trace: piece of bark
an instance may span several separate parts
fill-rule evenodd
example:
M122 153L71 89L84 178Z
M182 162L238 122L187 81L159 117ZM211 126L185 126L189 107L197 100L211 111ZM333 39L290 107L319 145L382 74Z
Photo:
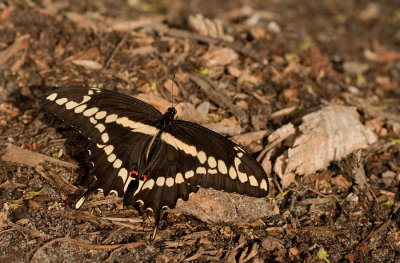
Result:
M172 211L178 213L192 215L205 222L210 223L217 223L236 224L242 222L253 222L266 217L273 215L273 205L269 202L267 198L258 198L241 195L234 193L228 193L211 189L200 188L198 192L191 194L189 200L187 201L178 200L177 205Z
M69 168L73 168L77 167L77 165L47 156L43 154L23 149L12 144L8 144L6 150L5 154L2 155L1 158L2 161L19 163L20 164L26 165L31 167L35 167L41 163L46 161L63 166Z
M288 149L285 153L278 157L273 170L282 178L287 174L293 172L297 174L308 175L327 167L331 161L338 160L359 149L365 148L369 145L377 141L377 136L367 127L361 124L358 118L358 114L355 107L337 106L327 106L316 112L307 115L303 117L303 122L299 127L299 134L295 140L292 147Z

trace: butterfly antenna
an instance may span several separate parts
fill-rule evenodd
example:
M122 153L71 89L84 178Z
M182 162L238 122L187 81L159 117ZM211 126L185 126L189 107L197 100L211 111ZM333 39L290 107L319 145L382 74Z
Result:
M175 79L175 75L173 75L172 82L172 95L171 93L172 99L172 107L174 107L174 91L173 93L174 89Z

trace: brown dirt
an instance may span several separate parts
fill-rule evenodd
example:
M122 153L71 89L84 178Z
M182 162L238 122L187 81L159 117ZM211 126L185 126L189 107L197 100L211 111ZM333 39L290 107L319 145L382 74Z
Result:
M400 3L396 1L242 1L137 1L60 1L2 0L0 4L0 155L6 152L6 144L10 143L46 156L46 160L59 159L80 168L63 167L63 162L23 165L24 160L0 161L0 262L178 262L182 261L213 262L399 262L400 234L398 217L400 176ZM366 149L331 164L327 169L305 176L296 176L287 189L281 190L279 177L272 173L269 200L274 208L273 215L253 223L239 223L232 225L205 223L191 216L165 212L156 239L151 240L152 228L151 216L130 206L124 207L120 199L95 195L84 209L76 210L70 208L78 193L73 185L80 186L85 172L85 139L44 112L40 105L42 97L55 87L85 85L110 89L129 94L145 94L149 103L156 104L171 97L170 79L174 76L179 90L175 95L175 101L188 103L193 111L186 115L200 114L201 123L210 123L231 135L244 132L268 130L268 134L289 122L298 123L301 116L323 105L348 105L356 107L363 122L379 136L378 142ZM206 31L195 31L188 18L192 14L199 14L211 19L212 26L218 18L225 29L209 37L204 35L211 23L195 22ZM210 96L192 76L201 72L218 94ZM354 172L354 167L361 167L365 172L367 190L362 188ZM193 109L205 101L212 102L205 116ZM267 141L259 141L245 148L255 153L261 151ZM297 110L272 118L270 114L292 106Z

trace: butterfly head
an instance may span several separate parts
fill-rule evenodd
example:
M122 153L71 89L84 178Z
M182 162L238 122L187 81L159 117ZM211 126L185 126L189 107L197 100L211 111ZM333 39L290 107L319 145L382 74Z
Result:
M169 107L166 113L167 114L173 117L177 112L175 108L174 107L170 107L170 109Z

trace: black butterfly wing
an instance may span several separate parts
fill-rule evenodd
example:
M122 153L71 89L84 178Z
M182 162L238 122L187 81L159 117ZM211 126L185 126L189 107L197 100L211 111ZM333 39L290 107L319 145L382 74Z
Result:
M59 89L47 96L43 103L44 107L89 138L90 142L88 148L90 155L89 159L94 165L93 172L96 176L97 182L76 202L76 208L80 207L93 191L101 188L106 196L110 191L115 191L122 197L130 181L130 171L138 170L146 164L146 151L159 131L156 127L157 122L162 116L160 112L146 103L129 96L111 91L99 89L79 87L69 87Z
M163 207L174 208L179 197L186 201L190 192L196 191L198 186L258 197L266 196L268 192L268 181L266 173L257 161L230 140L204 127L188 122L175 120L169 126L164 129L159 139L160 143L147 169L148 176L146 180L140 184L134 198L145 206L153 210L157 224L160 217L160 212Z

